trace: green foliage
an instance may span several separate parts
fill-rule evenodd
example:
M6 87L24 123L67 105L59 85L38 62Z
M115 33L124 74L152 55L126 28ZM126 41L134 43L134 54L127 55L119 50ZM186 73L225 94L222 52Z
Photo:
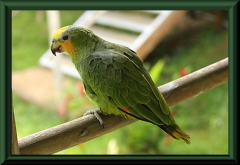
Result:
M161 59L159 60L158 60L156 64L153 66L149 72L150 75L153 81L153 82L157 83L158 80L160 76L160 74L164 65L164 61L165 60Z
M183 102L170 108L175 114L175 120L191 137L191 144L187 146L184 142L176 140L171 140L169 145L166 145L167 137L165 133L157 127L146 122L138 121L130 125L87 142L60 152L56 154L109 154L109 148L115 148L118 154L228 154L228 83L224 84ZM180 70L183 68L189 73L193 72L201 68L218 61L228 56L228 33L226 29L221 32L217 32L213 27L210 26L193 34L190 30L192 44L183 41L173 53L170 57L164 52L165 57L155 64L151 72L154 80L158 86L178 78L181 76ZM79 117L86 111L93 108L95 105L84 107L85 104L90 104L89 100L81 94L77 89L76 82L69 82L63 94L62 99L71 94L72 98L65 107L67 111L66 115L60 117L58 113L49 109L43 109L32 104L23 101L14 94L13 99L18 137L20 138L28 135L65 122L67 120ZM22 11L12 19L12 66L13 71L21 70L38 65L38 61L40 57L49 47L48 35L45 15L39 22L35 20L36 11ZM71 24L79 17L82 11L61 11L61 25L63 26ZM113 146L112 141L116 142Z
M179 71L181 67L185 67L188 71L188 73L190 73L207 66L213 63L223 59L227 57L228 55L228 33L226 29L224 32L219 32L215 30L213 26L210 26L205 29L200 31L194 35L193 36L192 38L195 38L193 43L179 46L171 57L167 56L165 58L167 67L163 67L162 73L161 84L163 84L171 81L175 79L179 78Z
M49 44L48 39L47 25L45 19L45 17L39 21L35 21L35 19L36 11L22 11L17 15L13 18L12 25L12 64L13 62L12 69L13 71L25 69L29 67L35 66L38 65L38 60L43 54L47 49Z

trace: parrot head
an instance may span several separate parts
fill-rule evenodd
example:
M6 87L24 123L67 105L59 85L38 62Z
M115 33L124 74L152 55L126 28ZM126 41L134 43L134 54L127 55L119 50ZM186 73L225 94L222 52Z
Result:
M52 36L51 50L54 55L56 56L56 52L60 53L62 52L66 52L72 57L80 54L86 52L95 46L95 44L91 39L94 35L91 31L84 28L72 25L70 25L61 28L54 32Z
M71 43L70 40L71 37L69 36L67 28L68 30L70 26L66 26L64 27L63 27L55 32L52 36L52 40L51 49L52 53L56 56L56 52L60 53L63 52L71 52L73 48Z

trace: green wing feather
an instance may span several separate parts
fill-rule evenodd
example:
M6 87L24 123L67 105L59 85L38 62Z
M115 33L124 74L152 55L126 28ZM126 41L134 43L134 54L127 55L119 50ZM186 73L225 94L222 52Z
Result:
M165 100L157 89L155 85L152 81L147 71L144 69L142 61L138 58L134 52L126 47L120 47L117 45L112 45L112 47L109 47L100 51L95 51L90 55L85 58L82 66L81 67L83 71L82 77L85 83L89 85L96 94L96 96L100 98L107 103L118 107L127 108L132 114L138 118L146 120L157 125L168 124L174 124L175 122L173 118L167 105L160 105L162 104L166 104ZM110 112L113 114L119 114L119 110L115 108L111 110L106 110L102 109L102 111ZM86 91L89 89L85 89Z
M86 92L92 100L96 102L102 111L108 114L123 115L130 118L134 117L141 120L152 123L158 126L174 138L178 139L182 139L189 144L189 137L175 122L171 114L167 104L164 98L155 85L150 76L144 67L142 61L137 56L135 52L126 47L105 42L104 46L100 50L96 50L91 54L85 57L81 63L82 65L78 66L80 74L83 80Z

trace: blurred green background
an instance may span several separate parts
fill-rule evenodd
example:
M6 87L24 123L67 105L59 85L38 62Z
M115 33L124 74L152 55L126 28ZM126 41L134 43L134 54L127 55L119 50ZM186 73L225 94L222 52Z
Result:
M185 101L175 106L170 107L178 124L191 136L191 144L187 145L182 141L175 140L170 138L161 130L155 126L144 122L138 121L130 125L87 142L62 151L55 154L165 154L223 154L228 154L228 82L198 96ZM150 72L153 74L159 73L160 75L155 82L159 86L225 58L228 57L228 29L223 27L220 31L212 22L208 22L201 26L195 26L188 24L189 28L174 27L171 32L148 57L143 64L150 70L155 66L160 69ZM41 108L34 104L24 101L13 92L13 102L18 138L21 138L31 134L63 123L81 116L84 113L77 110L80 109L89 110L96 106L91 104L87 98L82 93L81 84L78 80L70 79L68 84L62 95L63 100L71 96L64 111L48 108ZM47 25L45 12L40 11L40 15L35 11L22 11L12 18L12 72L23 70L39 65L38 60L49 47ZM72 24L84 11L61 11L61 26Z

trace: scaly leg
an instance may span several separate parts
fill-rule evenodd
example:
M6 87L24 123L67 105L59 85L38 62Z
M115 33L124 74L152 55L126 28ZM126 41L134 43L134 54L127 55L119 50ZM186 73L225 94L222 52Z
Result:
M87 111L83 116L90 115L88 114L93 114L97 119L102 127L103 128L104 128L104 124L99 114L102 114L102 111L98 108L96 109Z

